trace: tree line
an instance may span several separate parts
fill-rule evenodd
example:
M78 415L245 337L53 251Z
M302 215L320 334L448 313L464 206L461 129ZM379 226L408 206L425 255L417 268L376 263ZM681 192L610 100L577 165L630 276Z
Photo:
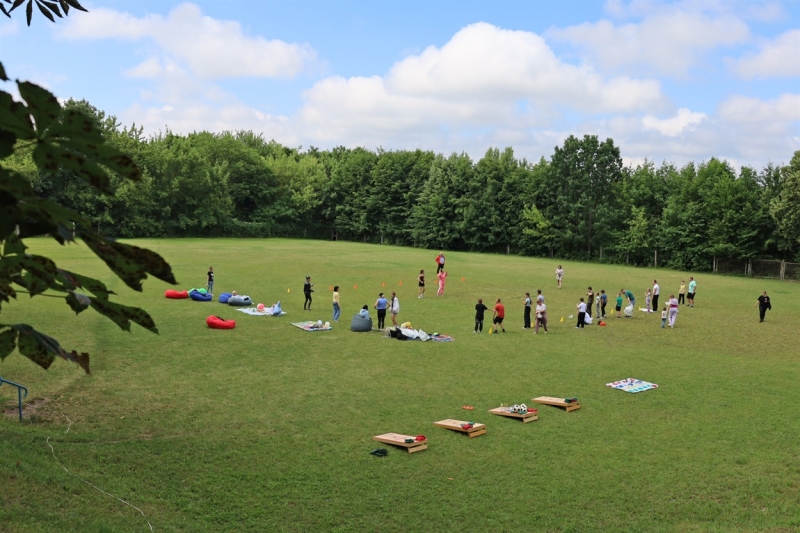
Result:
M131 156L143 174L140 181L130 181L111 172L112 196L101 193L65 168L44 174L32 161L33 146L20 145L6 166L27 177L37 195L79 212L97 232L119 238L148 237L288 237L349 240L440 249L506 253L645 265L709 271L714 257L800 259L800 151L794 153L788 166L741 167L738 172L727 162L716 158L681 166L647 161L633 168L623 165L619 147L610 139L569 136L550 156L533 162L517 158L511 149L489 149L477 162L465 153L445 155L423 150L400 151L336 148L329 150L290 148L249 131L179 135L169 131L145 138L142 128L121 126L117 120L83 101L70 100L63 107L88 113L111 146Z

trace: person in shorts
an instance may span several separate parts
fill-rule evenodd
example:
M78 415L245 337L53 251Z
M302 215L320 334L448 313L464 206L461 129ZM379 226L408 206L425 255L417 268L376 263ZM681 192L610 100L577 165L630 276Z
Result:
M504 310L504 306L501 302L501 298L497 298L496 303L494 307L493 314L493 319L494 329L496 333L498 327L504 332L503 322L505 313Z
M392 292L390 303L391 316L392 320L394 326L397 327L397 316L400 310L400 304L395 292Z
M425 289L425 277L424 270L420 270L420 272L418 278L418 298L422 298L424 297Z
M558 265L558 266L555 272L557 283L558 290L562 288L562 282L564 274L564 269L563 271L562 265Z
M483 304L483 300L479 298L477 303L475 307L476 312L475 319L475 326L474 333L482 333L485 312L489 308Z
M692 308L694 307L694 303L696 292L696 288L697 284L693 277L690 277L690 280L688 288L687 301L688 306Z
M623 300L622 292L621 292L617 294L615 309L617 315L616 318L619 319L621 318L621 312Z

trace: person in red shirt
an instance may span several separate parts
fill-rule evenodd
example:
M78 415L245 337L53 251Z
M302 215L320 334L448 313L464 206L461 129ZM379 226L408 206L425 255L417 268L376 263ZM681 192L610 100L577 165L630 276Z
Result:
M504 306L501 302L501 298L497 298L493 314L493 321L495 332L497 332L498 326L504 333L505 331L502 323L505 315Z

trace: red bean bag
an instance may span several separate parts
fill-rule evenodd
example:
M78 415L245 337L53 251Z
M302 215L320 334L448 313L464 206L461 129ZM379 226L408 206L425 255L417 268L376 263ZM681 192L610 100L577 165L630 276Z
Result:
M208 327L214 329L233 329L236 324L235 320L225 320L220 317L216 316L209 316L206 320Z
M165 297L169 299L185 299L189 297L188 291L178 291L169 289L165 291Z

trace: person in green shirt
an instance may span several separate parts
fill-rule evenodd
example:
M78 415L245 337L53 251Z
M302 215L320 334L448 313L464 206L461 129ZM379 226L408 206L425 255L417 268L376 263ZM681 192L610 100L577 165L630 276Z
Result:
M617 319L621 318L621 312L623 300L622 294L621 292L617 294L615 310L617 315L616 317Z
M690 282L689 282L687 298L687 303L689 307L694 307L694 302L696 290L696 286L697 284L693 277L690 277Z

